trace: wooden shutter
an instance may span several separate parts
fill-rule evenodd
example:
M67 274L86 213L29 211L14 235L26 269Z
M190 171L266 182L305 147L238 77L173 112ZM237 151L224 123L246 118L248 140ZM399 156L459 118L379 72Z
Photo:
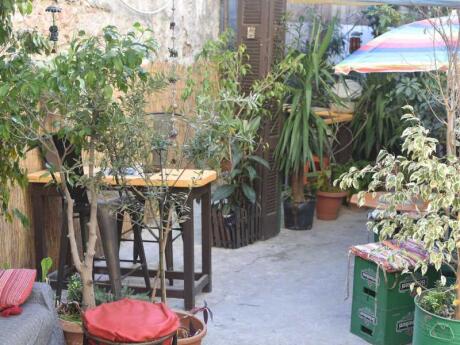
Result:
M286 10L286 0L239 0L238 43L246 45L249 58L248 62L251 66L251 71L242 82L243 87L247 92L255 80L266 76L284 44L285 31L281 23ZM281 131L281 116L275 116L274 120L265 122L261 127L261 136L267 149L259 154L269 162L271 169L260 168L259 173L260 178L256 187L260 206L258 223L260 237L265 240L278 234L280 230L280 177L275 165L274 153Z

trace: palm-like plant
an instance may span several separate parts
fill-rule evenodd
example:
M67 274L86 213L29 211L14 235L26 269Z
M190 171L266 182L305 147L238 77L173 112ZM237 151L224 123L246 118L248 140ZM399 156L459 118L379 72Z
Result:
M280 170L291 177L292 196L295 203L301 203L305 201L303 190L304 184L304 166L309 162L313 163L313 155L322 156L327 140L327 127L323 119L315 115L313 110L314 102L322 97L334 97L330 86L334 80L331 73L332 69L327 60L328 56L328 48L333 40L335 20L325 26L318 17L314 17L311 27L310 35L305 52L294 51L289 54L299 57L301 67L289 77L291 107L289 116L284 124L279 142L276 151L276 157Z

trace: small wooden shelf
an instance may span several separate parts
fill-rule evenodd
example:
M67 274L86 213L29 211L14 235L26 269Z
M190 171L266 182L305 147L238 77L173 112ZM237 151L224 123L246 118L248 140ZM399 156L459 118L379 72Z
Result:
M322 117L324 120L326 124L334 124L338 123L351 122L353 118L353 113L341 113L335 112L328 108L313 108L314 113L318 116Z
M330 110L332 109L327 108L313 107L312 109L315 114L316 115L324 119L324 122L329 125L334 124L350 122L353 120L353 113L341 113ZM287 104L286 103L283 107L285 111L290 112L291 110L291 106Z

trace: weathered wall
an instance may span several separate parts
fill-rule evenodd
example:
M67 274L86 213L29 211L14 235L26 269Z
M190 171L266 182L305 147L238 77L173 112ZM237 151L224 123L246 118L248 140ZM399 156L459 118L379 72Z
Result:
M139 22L152 29L160 46L159 55L160 60L167 57L167 49L170 45L170 34L169 25L171 17L172 0L66 0L62 0L57 3L62 8L62 12L56 16L61 33L61 45L69 40L75 32L82 29L91 34L99 34L102 28L108 25L116 25L122 31L128 31L134 22ZM216 38L219 32L220 0L175 0L176 14L175 18L177 30L177 48L179 52L179 61L183 63L189 63L193 61L193 57L200 49L205 41L212 38ZM16 27L34 27L46 34L51 21L51 15L45 12L46 7L55 1L34 0L34 11L32 15L24 18L18 15L16 19ZM165 7L163 10L155 14L146 14Z
M312 9L323 18L327 19L331 19L337 16L342 24L358 24L362 22L361 10L367 6L350 6L330 4L330 3L319 4L318 1L311 1L311 3L300 4L291 2L288 0L288 4L287 8L288 12L288 17L294 20L300 16L298 15L305 15L307 13L308 9Z

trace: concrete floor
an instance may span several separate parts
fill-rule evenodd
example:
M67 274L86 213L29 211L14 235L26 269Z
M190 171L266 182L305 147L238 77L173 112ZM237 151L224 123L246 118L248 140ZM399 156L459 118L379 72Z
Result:
M345 300L346 292L346 280L348 272L348 249L350 245L368 243L370 238L365 225L367 212L342 208L339 220L327 222L316 220L311 231L292 231L283 229L276 238L236 250L213 248L213 292L199 295L197 305L202 305L205 299L214 314L214 321L209 323L209 329L203 345L357 345L368 344L349 332L350 321L351 299ZM199 226L197 226L197 246L196 261L200 267ZM172 307L183 308L182 301L170 299L169 303ZM157 259L151 249L149 263L154 266ZM176 243L175 253L181 253L180 243ZM181 263L176 261L175 266L180 269Z

